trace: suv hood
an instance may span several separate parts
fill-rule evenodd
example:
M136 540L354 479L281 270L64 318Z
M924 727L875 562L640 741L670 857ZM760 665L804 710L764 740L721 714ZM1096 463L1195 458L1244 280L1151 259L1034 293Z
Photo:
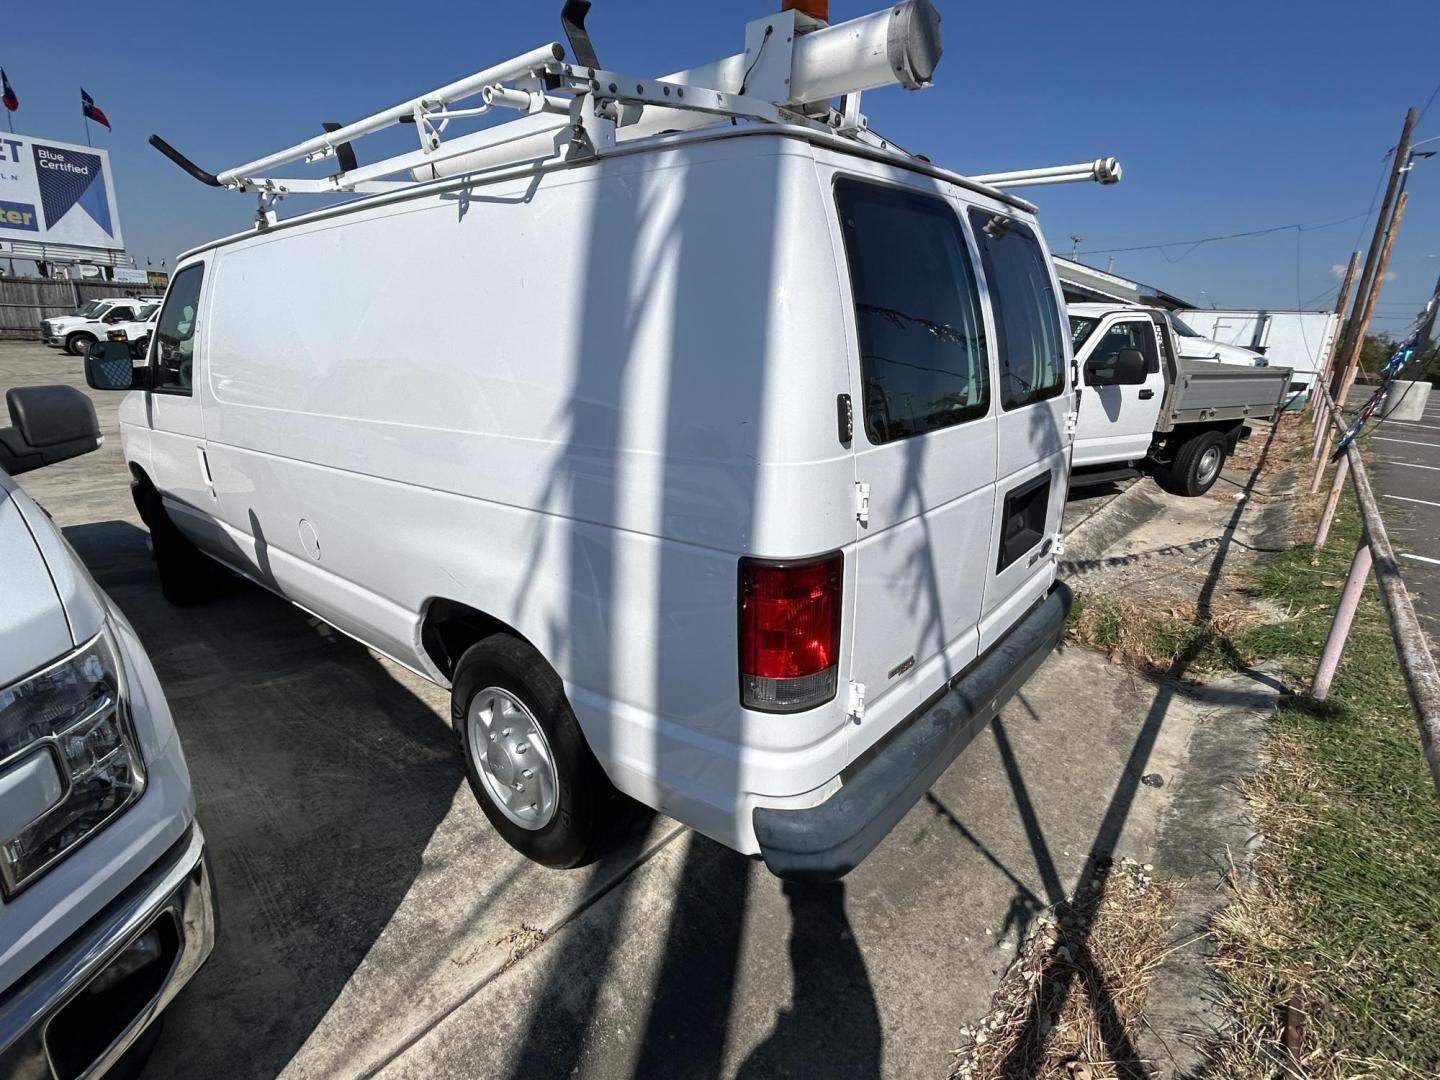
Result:
M0 475L0 596L4 597L5 618L0 621L0 686L6 685L48 664L74 647L69 625L57 588L35 538L8 484L8 479Z

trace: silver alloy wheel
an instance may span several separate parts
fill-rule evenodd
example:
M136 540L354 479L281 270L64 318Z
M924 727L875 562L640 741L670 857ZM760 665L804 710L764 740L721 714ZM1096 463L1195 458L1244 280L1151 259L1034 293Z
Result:
M558 802L558 784L553 756L543 730L525 704L508 690L491 686L478 691L471 700L467 716L467 739L472 762L492 801L510 821L526 830L538 831L546 827L554 817Z
M1222 456L1220 448L1211 446L1202 456L1197 471L1197 479L1201 486L1207 485L1213 481L1220 471Z

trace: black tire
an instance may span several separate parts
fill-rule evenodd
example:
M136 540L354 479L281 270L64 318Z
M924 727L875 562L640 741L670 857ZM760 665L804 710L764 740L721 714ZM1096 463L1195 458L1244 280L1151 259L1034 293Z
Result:
M65 350L68 354L76 356L84 356L89 346L97 340L95 336L86 332L77 332L66 337Z
M452 687L452 720L458 733L469 784L487 819L510 846L533 861L553 868L574 868L595 860L602 835L602 818L616 803L616 794L588 746L556 672L531 645L504 633L491 635L467 649L457 666ZM480 775L468 720L471 703L483 691L492 687L505 690L523 705L542 729L554 764L556 799L554 814L543 828L529 829L512 821L493 799Z
M1198 497L1208 492L1218 479L1228 456L1229 442L1225 435L1219 432L1211 431L1196 435L1180 445L1169 467L1156 477L1169 492L1186 497Z
M148 336L131 343L131 354L133 360L142 361L146 358L148 352L149 338Z
M190 606L204 601L214 596L216 575L213 565L174 524L164 507L162 498L156 489L147 486L142 501L142 517L150 531L152 550L165 600L177 606Z

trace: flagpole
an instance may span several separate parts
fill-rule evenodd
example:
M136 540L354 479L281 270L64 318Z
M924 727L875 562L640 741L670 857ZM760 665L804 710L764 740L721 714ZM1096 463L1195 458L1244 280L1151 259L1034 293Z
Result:
M88 116L84 117L87 147L92 147L90 129L88 118Z

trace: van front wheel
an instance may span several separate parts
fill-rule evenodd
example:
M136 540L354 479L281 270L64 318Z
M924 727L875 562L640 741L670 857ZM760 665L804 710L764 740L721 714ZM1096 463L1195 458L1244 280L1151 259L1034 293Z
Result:
M1190 497L1204 495L1218 480L1228 455L1229 444L1224 434L1212 431L1199 434L1184 442L1178 449L1170 466L1157 477L1165 488L1175 494Z
M214 590L214 571L206 558L175 525L165 509L160 492L147 485L142 502L142 517L150 531L152 553L155 560L163 594L166 600L177 606L190 606L210 598Z
M559 676L531 646L508 634L494 634L473 645L461 658L452 681L452 719L460 738L468 781L489 822L512 847L535 862L558 868L573 868L592 860L602 811L614 792L591 752L566 697Z

